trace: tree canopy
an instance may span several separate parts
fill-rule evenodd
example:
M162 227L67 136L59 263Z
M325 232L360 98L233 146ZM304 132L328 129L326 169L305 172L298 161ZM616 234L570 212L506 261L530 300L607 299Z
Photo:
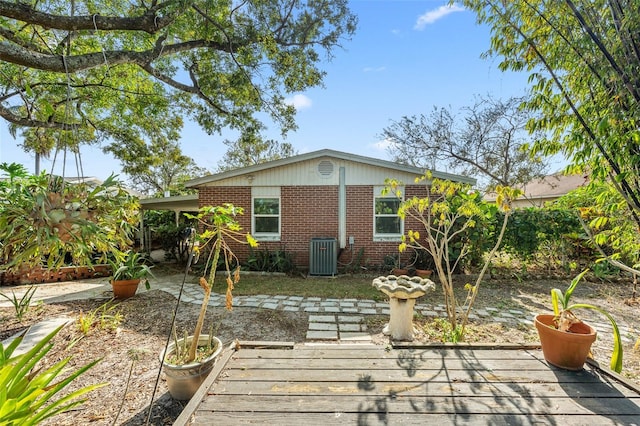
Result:
M260 134L260 128L250 128L243 132L237 140L233 141L228 139L223 142L228 148L223 157L218 164L218 171L224 171L288 157L298 154L290 143L283 142L281 143L272 139L263 139Z
M356 18L348 9L346 0L246 0L133 0L124 2L101 0L0 1L0 117L25 130L26 149L45 153L56 147L98 142L134 143L160 135L168 139L182 126L182 117L189 117L210 134L226 127L241 129L258 123L257 112L265 112L286 132L294 127L294 108L285 102L285 95L322 84L324 73L320 66L355 30ZM57 138L43 138L38 128L59 131Z
M127 174L134 189L148 195L161 195L168 191L175 195L189 193L183 185L187 180L207 174L207 170L196 165L193 159L183 154L177 142L161 138L147 143L142 142L123 146L116 144L111 145L105 149L121 160L123 172Z
M540 115L529 123L530 129L548 132L549 137L534 144L535 152L547 154L562 153L571 159L573 168L588 169L595 180L607 180L613 184L625 200L636 223L640 224L640 0L523 0L513 1L491 0L464 0L464 4L477 12L479 21L490 25L492 29L491 47L487 54L502 57L501 68L529 72L532 89L527 105L530 109L540 111Z
M460 115L456 115L450 108L435 107L429 115L405 117L385 128L382 136L392 142L389 150L396 161L433 170L437 164L446 165L447 169L469 176L481 176L478 182L483 182L490 189L497 185L508 186L524 184L541 175L546 170L547 165L543 158L530 156L526 148L538 135L532 135L524 128L531 115L518 107L524 100L520 98L511 98L504 101L487 96L477 98L473 105L462 108Z

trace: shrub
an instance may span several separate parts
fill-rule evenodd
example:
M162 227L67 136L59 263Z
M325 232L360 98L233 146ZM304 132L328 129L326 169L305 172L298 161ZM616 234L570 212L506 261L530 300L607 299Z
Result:
M273 250L269 250L266 246L259 250L250 247L248 257L245 265L249 270L254 271L271 272L290 273L295 270L295 265L293 260L294 256L289 252L283 249Z

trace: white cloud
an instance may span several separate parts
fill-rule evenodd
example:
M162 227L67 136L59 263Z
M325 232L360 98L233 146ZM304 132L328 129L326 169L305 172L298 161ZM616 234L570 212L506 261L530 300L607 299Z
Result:
M457 4L451 5L443 5L436 9L431 10L420 16L419 16L417 21L413 29L419 30L423 30L425 26L431 24L444 17L452 13L464 11L465 9L464 7Z
M376 151L381 152L388 152L389 149L393 147L395 143L390 139L386 138L372 144L371 143L371 147Z
M386 70L386 67L384 66L381 66L377 67L367 67L363 68L363 72L381 72Z
M312 100L304 94L297 94L292 97L285 99L285 103L294 106L298 110L306 109L312 107Z

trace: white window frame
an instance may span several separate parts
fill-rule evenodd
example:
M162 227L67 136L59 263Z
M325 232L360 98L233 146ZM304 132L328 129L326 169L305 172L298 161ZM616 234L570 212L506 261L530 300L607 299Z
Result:
M383 195L381 193L384 187L380 186L374 188L373 206L372 210L373 218L373 241L400 241L404 233L404 219L400 218L400 233L395 234L385 233L378 233L376 230L376 219L380 217L397 217L397 212L395 215L389 214L376 214L376 201L380 199L390 199L399 200L400 202L404 201L404 187L397 188L400 192L400 197L399 199L396 193L391 193Z
M262 188L252 188L252 195L251 208L252 218L251 216L252 236L259 241L281 241L282 211L282 204L280 194L280 188L268 188L264 187ZM277 199L278 203L278 215L256 215L255 210L255 199ZM256 217L278 217L278 228L277 232L264 232L258 233L256 230Z

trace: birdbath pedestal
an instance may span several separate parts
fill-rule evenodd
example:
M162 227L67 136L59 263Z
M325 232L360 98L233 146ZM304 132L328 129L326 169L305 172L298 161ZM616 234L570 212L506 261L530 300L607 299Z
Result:
M393 340L401 340L410 341L414 339L413 318L415 302L417 298L423 296L429 290L435 290L435 285L431 280L418 277L414 277L389 275L385 277L383 276L374 279L372 285L384 293L389 296L390 310L390 320L382 332L386 335L390 335Z

